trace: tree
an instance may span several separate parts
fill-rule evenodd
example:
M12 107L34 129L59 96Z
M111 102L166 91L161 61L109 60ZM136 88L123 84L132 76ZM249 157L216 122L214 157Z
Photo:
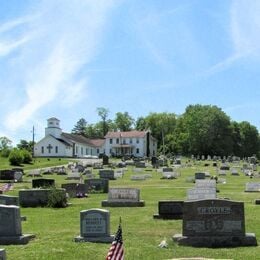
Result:
M143 117L139 117L138 119L137 117L136 124L136 130L143 131L147 129L147 123L145 118Z
M8 157L10 153L12 147L11 144L12 146L12 141L6 137L0 137L0 152L2 157Z
M221 155L221 156L231 154L233 149L232 130L230 119L221 109L216 106L204 105L189 105L186 109L183 115L183 119L185 127L184 131L189 147L187 152L190 154Z
M121 131L129 131L131 130L134 123L134 119L127 113L129 112L120 113L122 112L117 112L116 115L114 122L116 126L117 129Z
M87 121L83 118L79 119L78 121L72 130L73 135L74 134L86 136L86 131Z
M106 108L102 107L98 107L97 110L98 114L101 118L102 122L102 127L103 135L104 137L109 130L107 119L109 112L110 111Z
M21 141L20 139L20 143L17 144L17 148L20 149L24 149L30 152L32 152L34 144L36 144L32 141L27 141L22 139Z

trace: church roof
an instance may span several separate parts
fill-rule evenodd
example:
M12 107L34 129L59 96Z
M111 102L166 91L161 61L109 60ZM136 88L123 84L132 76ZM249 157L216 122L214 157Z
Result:
M62 132L61 137L68 140L69 141L83 144L88 145L94 147L98 147L102 146L105 142L105 139L95 139L87 138L81 135L71 134Z
M141 138L145 137L145 136L147 133L147 131L141 131L133 130L133 131L117 132L108 132L105 137L106 138Z

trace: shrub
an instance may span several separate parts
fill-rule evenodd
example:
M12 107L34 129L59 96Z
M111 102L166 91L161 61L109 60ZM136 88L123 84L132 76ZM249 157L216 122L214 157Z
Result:
M27 163L28 164L32 162L32 157L31 153L27 150L24 149L21 151L23 155L23 163Z
M49 193L48 198L48 207L59 208L63 208L67 206L67 202L66 193L65 194L64 190L58 189L55 188L57 187L52 187Z
M24 159L23 156L23 152L22 154L21 150L19 150L16 148L15 148L12 150L11 151L8 158L11 165L18 166L22 164Z

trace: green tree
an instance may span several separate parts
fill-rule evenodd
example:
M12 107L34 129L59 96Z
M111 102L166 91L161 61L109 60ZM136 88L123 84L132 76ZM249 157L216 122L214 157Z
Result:
M97 110L98 114L101 118L102 122L102 128L103 138L109 130L109 125L107 119L109 112L110 111L106 108L102 107L98 107Z
M117 129L117 130L124 131L128 131L132 130L132 127L134 123L134 119L130 116L128 112L120 113L122 112L117 112L116 115L114 122Z
M30 152L32 152L34 144L36 144L32 141L27 141L22 139L21 141L20 139L20 143L17 144L17 148L20 149L24 149Z
M212 155L216 154L221 156L231 154L233 149L232 130L230 119L221 109L216 106L204 105L189 105L186 109L183 117L185 128L185 138L188 139L184 142L188 142L188 154L202 154L206 155L208 154Z
M8 157L12 148L12 142L9 138L5 137L0 137L0 153L2 157Z
M72 130L71 133L74 134L86 136L86 133L87 121L83 118L79 119L78 121Z
M24 159L22 151L16 148L12 149L10 153L8 158L11 165L18 166L22 164Z

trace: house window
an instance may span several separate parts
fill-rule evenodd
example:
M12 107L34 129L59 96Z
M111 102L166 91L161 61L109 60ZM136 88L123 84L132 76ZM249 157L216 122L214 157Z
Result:
M139 148L136 148L136 154L139 154Z
M78 154L78 146L76 146L76 154Z
M130 138L129 143L132 144L132 138Z
M88 153L88 148L86 148L86 156Z
M116 139L116 144L119 144L119 138Z
M136 138L136 142L138 145L139 141L139 138Z
M41 149L41 153L44 154L44 146L42 146Z
M114 143L113 142L113 139L110 139L110 144Z
M126 144L126 140L124 138L123 140L123 144Z
M58 153L58 146L55 146L55 152Z
M99 154L99 149L97 147L97 154Z
M81 147L81 155L83 155L83 147Z

